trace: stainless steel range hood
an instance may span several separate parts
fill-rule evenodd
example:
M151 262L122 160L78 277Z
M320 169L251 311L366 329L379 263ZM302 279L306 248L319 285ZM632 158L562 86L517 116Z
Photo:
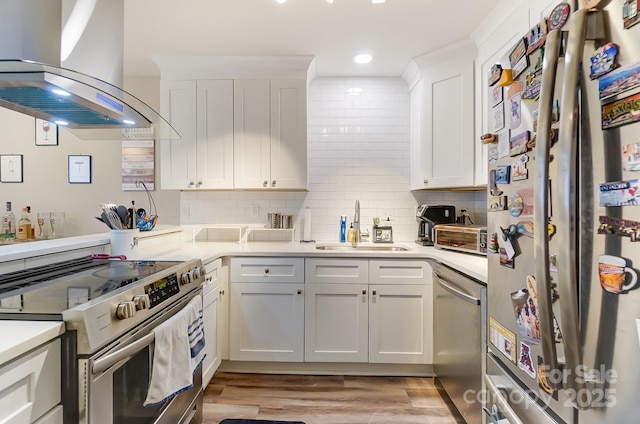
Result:
M175 129L152 108L133 95L118 87L122 82L123 0L0 0L0 39L4 40L0 45L0 106L38 118L57 123L59 128L66 128L81 139L121 139L122 128L154 128L155 139L180 139Z

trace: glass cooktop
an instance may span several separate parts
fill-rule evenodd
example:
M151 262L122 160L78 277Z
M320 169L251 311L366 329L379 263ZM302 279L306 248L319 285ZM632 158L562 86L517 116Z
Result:
M183 263L175 261L147 261L94 259L90 256L8 273L0 274L0 314L60 314L64 311L109 293L171 267Z

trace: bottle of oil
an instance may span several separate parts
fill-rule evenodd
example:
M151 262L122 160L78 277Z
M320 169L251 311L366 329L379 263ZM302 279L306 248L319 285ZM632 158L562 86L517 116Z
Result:
M16 235L16 225L15 216L11 209L11 202L6 202L6 211L3 215L2 220L2 228L0 236L0 241L4 243L10 243L15 241Z
M29 207L23 207L22 210L22 216L18 222L16 238L17 241L26 241L30 239L32 234L32 227L31 222L28 216Z

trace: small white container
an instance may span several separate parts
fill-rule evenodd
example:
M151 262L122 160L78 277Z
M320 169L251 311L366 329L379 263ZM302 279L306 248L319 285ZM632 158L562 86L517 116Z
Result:
M138 241L139 229L128 229L124 230L110 230L110 241L111 255L124 255L128 257L134 254L138 247Z

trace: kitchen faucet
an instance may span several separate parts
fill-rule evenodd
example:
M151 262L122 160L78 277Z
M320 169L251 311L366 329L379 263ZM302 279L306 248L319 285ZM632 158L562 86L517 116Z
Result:
M355 200L355 211L353 224L354 228L355 235L352 243L352 247L356 248L358 244L361 240L360 225L360 207L359 200Z

